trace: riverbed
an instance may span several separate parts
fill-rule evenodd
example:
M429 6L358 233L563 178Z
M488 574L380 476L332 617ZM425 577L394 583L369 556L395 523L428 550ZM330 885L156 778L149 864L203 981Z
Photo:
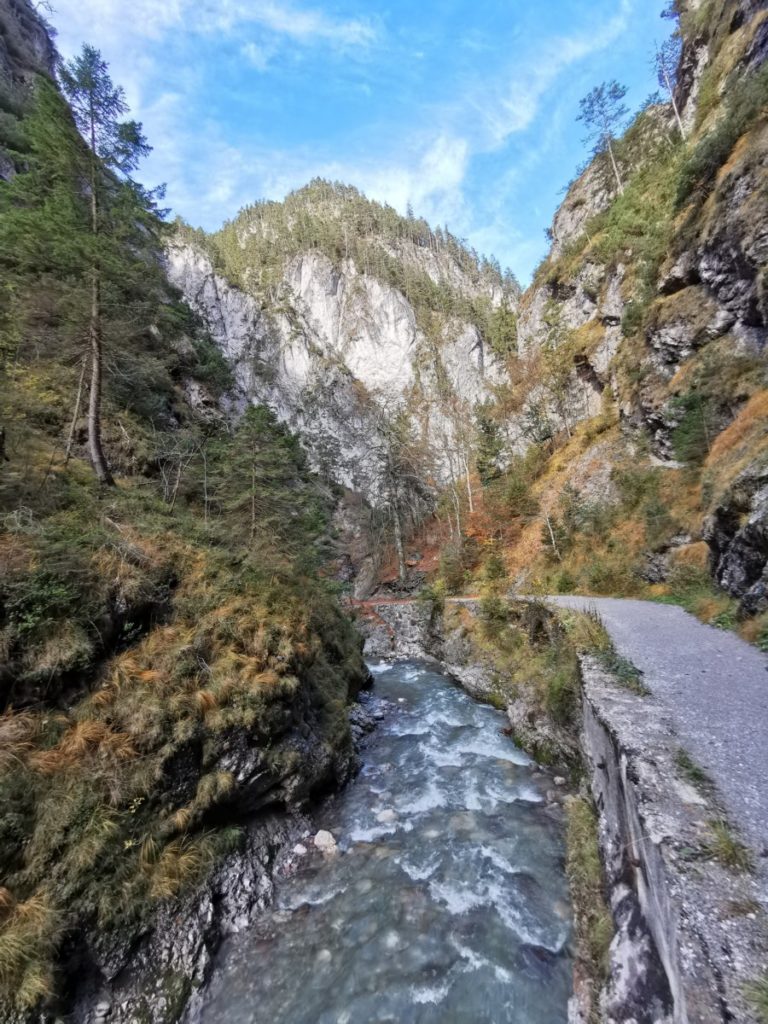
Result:
M383 719L363 751L363 765L358 777L316 815L318 827L331 831L339 844L337 853L323 856L308 843L295 874L281 883L272 911L222 948L200 1019L206 1024L566 1024L572 972L562 813L546 800L551 784L504 733L505 714L476 702L435 668L415 662L371 664Z

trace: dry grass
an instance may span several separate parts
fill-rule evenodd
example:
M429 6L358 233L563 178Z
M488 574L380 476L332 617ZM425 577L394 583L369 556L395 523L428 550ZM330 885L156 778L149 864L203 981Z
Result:
M51 994L53 988L52 973L49 966L51 956L60 939L62 931L61 921L52 909L49 898L45 892L39 892L20 903L14 903L7 890L3 890L3 919L0 925L0 989L14 993L13 1002L18 1010L28 1010L37 1004L40 999Z
M709 823L712 838L709 844L709 850L712 856L725 866L736 872L747 872L753 869L753 861L751 853L745 845L737 838L728 822L721 820L716 820Z

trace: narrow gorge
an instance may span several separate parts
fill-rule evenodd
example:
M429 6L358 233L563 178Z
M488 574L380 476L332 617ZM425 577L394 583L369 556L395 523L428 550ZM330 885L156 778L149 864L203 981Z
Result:
M133 178L150 148L98 49L60 58L47 4L0 0L0 1021L10 1024L373 1024L764 1024L768 1019L768 422L768 1L678 0L665 6L654 64L661 88L630 118L618 82L606 82L581 102L581 121L598 123L595 151L567 189L547 234L549 250L527 285L451 231L326 177L236 210L217 231L165 212L163 196ZM293 10L293 23L268 5L256 15L299 45L313 30L333 49L327 12ZM350 21L344 30L363 48L370 23Z

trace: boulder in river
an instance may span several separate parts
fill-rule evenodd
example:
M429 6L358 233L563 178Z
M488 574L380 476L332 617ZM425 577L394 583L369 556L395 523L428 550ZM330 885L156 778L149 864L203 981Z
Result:
M329 832L325 830L318 831L313 840L315 847L325 854L331 854L337 852L337 844L333 835Z

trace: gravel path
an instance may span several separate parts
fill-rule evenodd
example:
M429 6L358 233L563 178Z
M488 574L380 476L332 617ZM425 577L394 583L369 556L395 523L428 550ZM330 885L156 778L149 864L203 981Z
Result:
M644 673L644 683L669 708L682 744L697 763L707 771L717 785L733 822L760 854L768 848L768 657L731 633L704 625L679 607L634 600L562 596L546 599L553 604L580 610L596 608L618 651Z

